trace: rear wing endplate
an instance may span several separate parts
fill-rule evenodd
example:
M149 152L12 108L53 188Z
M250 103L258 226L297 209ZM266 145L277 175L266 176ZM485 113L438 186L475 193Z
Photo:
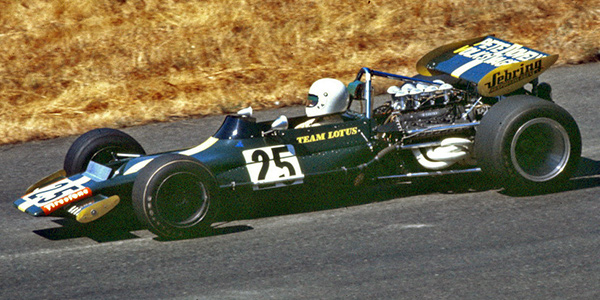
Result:
M476 84L479 94L488 97L493 97L509 93L520 88L527 83L532 81L557 61L559 55L552 55L528 48L518 44L502 40L492 36L485 36L450 44L440 47L423 56L417 63L417 71L422 75L429 76L443 74L447 74Z

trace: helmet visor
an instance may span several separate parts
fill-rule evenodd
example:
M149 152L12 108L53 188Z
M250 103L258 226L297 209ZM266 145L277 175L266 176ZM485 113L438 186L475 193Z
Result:
M319 100L318 96L312 94L308 94L308 97L306 105L308 107L312 107L316 106Z

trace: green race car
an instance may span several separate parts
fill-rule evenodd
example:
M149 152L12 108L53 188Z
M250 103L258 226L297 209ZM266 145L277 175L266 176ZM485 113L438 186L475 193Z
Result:
M221 127L208 140L193 148L148 155L140 144L123 132L108 128L92 130L79 137L67 152L63 169L33 184L14 204L20 210L34 216L67 216L83 223L94 221L107 214L123 201L130 201L137 218L158 236L169 238L179 238L199 235L215 221L226 199L224 191L251 193L258 190L282 188L298 184L317 184L323 176L357 184L367 180L409 180L415 177L476 172L481 172L506 188L537 189L557 185L568 180L578 164L581 151L581 137L574 119L563 109L551 101L549 84L538 83L538 76L555 62L557 57L491 36L486 36L440 47L423 57L417 64L418 76L409 77L363 68L358 73L355 80L346 85L332 79L316 81L309 91L306 116L288 118L284 116L268 122L257 122L250 109L226 117Z

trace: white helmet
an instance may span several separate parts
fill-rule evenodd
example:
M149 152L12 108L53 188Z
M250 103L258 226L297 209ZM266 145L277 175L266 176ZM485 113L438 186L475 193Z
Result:
M340 80L329 78L324 78L318 80L311 85L308 95L308 101L306 107L306 115L309 117L316 117L345 111L349 102L349 95L345 86Z

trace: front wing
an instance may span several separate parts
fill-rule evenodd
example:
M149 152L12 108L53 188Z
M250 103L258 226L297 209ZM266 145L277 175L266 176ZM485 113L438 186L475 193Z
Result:
M118 195L104 195L99 192L112 183L106 181L110 173L110 169L94 162L90 162L85 173L75 175L67 178L59 175L65 174L62 170L42 180L27 191L27 194L23 196L14 202L15 207L22 211L34 216L49 216L54 214L63 208L69 207L68 212L75 216L78 222L86 223L97 219L105 214L113 208L119 203L120 199Z

